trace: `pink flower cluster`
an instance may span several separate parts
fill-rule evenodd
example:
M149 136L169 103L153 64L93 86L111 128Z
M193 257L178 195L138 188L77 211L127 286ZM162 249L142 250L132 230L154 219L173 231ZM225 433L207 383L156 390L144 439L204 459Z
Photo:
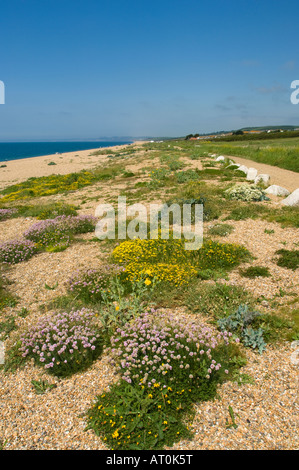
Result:
M9 218L18 211L15 209L11 208L13 209L0 209L0 221L5 220Z
M0 245L0 261L7 264L15 264L27 260L33 256L37 251L36 245L32 241L24 239L16 239L14 240L10 240L5 242Z
M174 318L166 314L157 316L153 313L146 312L133 322L128 323L122 328L118 328L116 334L111 339L113 360L113 364L117 365L122 375L122 379L130 383L146 384L150 387L156 382L167 384L180 380L183 376L192 383L193 379L204 378L208 379L222 366L213 357L213 351L220 342L228 345L230 333L225 332L218 332L214 334L210 328L192 324L182 325Z
M94 317L94 313L84 308L82 310L47 315L41 319L20 337L21 344L20 349L23 357L33 357L38 365L43 365L45 369L54 369L59 376L59 369L64 370L68 368L71 370L79 368L78 363L81 365L87 361L91 361L99 347L99 341L100 335L97 328L93 322Z

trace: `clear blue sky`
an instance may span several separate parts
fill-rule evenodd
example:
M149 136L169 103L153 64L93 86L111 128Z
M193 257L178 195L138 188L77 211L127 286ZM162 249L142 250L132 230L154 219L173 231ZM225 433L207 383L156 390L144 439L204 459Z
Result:
M0 79L5 83L6 101L0 108L0 140L94 139L105 136L181 136L191 133L264 125L289 124L299 125L299 106L290 103L291 82L299 78L299 2L291 0L284 2L273 0L216 0L212 1L184 0L1 0L0 5Z

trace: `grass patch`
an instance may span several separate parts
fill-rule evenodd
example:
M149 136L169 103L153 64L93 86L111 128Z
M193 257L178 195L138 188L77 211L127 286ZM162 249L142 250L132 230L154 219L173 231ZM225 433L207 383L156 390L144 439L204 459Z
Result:
M234 227L232 225L223 223L224 224L217 224L209 228L209 233L210 235L221 236L221 237L229 235L234 229Z
M271 275L268 268L267 267L257 266L251 266L243 270L240 270L240 274L244 277L250 278L263 277L267 277L271 276Z
M252 296L242 288L237 286L232 286L225 284L215 282L215 283L200 282L200 283L192 285L186 295L185 303L187 307L192 313L196 313L208 316L213 320L229 315L235 312L241 303L252 306L256 303Z
M251 141L245 140L243 136L240 136L239 141L227 143L223 142L213 143L202 143L203 148L210 152L226 155L241 157L257 162L264 163L285 169L297 172L299 171L299 149L298 144L299 140L298 136L290 139L286 138L274 139L268 134L267 140L253 140Z
M277 253L275 254L279 255L278 259L276 260L276 264L281 267L284 267L288 269L295 270L299 267L299 250L291 250L281 249L275 252Z

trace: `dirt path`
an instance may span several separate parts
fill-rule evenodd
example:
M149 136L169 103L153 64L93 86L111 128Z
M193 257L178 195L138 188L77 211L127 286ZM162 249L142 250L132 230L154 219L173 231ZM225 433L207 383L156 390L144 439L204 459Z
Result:
M237 157L233 156L227 156L237 163L250 167L256 168L258 170L258 174L270 174L270 185L275 184L283 187L287 189L291 192L298 188L299 188L299 173L273 166L266 164L255 162L255 161Z

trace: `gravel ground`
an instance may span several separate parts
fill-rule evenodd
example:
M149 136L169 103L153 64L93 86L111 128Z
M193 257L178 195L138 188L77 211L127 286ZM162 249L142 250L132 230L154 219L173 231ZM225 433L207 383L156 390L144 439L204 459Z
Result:
M266 351L261 355L246 348L247 364L240 372L251 376L253 383L240 384L228 381L219 388L219 399L198 404L193 424L194 438L189 441L181 441L173 446L174 450L298 450L298 363L299 347L286 341L277 347L268 345ZM86 421L84 415L96 397L110 386L117 378L107 356L103 355L86 372L61 380L50 376L29 362L25 368L9 374L0 373L0 440L7 450L104 450L106 445L91 431L85 431ZM97 266L106 256L100 243L89 240L94 234L88 234L79 238L86 238L86 243L75 243L64 252L38 254L28 261L10 268L6 274L11 283L9 288L19 296L20 302L16 307L6 308L2 314L15 316L19 330L12 332L7 347L14 342L20 332L42 315L40 307L50 300L66 292L64 282L74 270ZM272 276L268 278L247 279L241 276L237 268L231 273L227 282L242 286L257 297L263 295L267 299L272 299L282 291L299 296L299 273L278 267L274 261L275 251L280 248L294 249L298 240L298 230L291 228L282 229L278 224L257 220L236 221L226 221L236 227L230 235L219 240L244 244L255 257L251 264L268 267ZM0 240L7 240L17 236L33 223L34 219L11 219L1 223ZM32 379L37 380L44 379L57 386L42 395L37 395L31 383ZM236 427L226 427L230 422L229 405L234 410ZM29 315L23 319L15 314L23 307L29 308ZM94 213L95 202L83 209L82 213ZM181 319L193 317L179 309L175 312ZM46 289L45 284L56 287L52 290ZM265 233L265 229L275 231L270 234ZM205 320L197 316L196 322ZM67 201L72 202L72 194Z

